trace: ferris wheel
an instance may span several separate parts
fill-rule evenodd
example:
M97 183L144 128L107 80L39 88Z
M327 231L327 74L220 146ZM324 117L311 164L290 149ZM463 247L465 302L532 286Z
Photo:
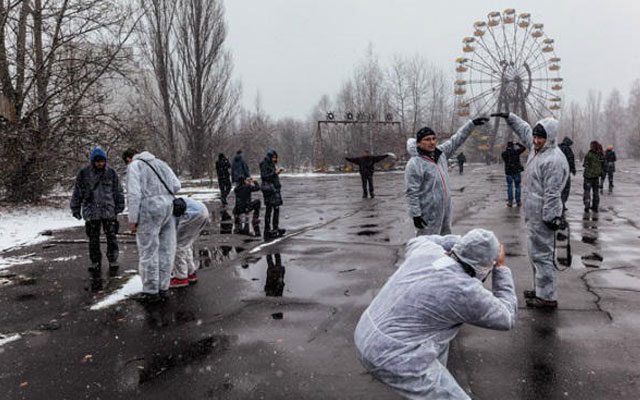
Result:
M560 95L563 88L563 79L559 75L561 59L555 53L554 40L546 36L543 24L533 22L529 13L516 14L515 9L508 9L501 13L496 11L488 13L487 21L478 21L473 24L473 35L462 39L464 55L456 60L456 78L454 86L457 115L464 116L486 114L494 112L514 112L526 120L558 115L562 107L562 99ZM495 134L499 131L500 119L496 119L493 128ZM495 141L497 136L493 135Z

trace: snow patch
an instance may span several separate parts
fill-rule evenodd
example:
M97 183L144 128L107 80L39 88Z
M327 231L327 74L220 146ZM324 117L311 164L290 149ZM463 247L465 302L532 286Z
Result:
M7 335L0 334L0 347L4 345L18 340L22 338L23 337L19 334Z
M70 210L50 207L23 207L9 211L5 208L0 208L0 253L11 248L35 244L43 242L51 238L51 236L45 236L41 235L42 232L50 230L57 230L80 226L84 226L84 221L72 218Z
M112 305L116 304L121 301L134 294L138 293L142 291L142 283L140 275L134 275L119 289L97 303L90 307L90 310L98 310L103 309Z
M30 254L26 256L12 257L0 257L0 270L6 269L13 266L18 265L22 265L29 264L33 263L35 259L41 259L39 258L29 258Z
M71 261L76 259L80 257L77 255L71 255L73 256L63 257L58 257L51 260L54 262L60 262Z

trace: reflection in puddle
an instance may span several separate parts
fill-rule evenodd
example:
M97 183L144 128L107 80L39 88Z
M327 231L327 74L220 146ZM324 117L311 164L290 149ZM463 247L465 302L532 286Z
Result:
M365 230L357 233L358 236L372 236L376 235L380 233L380 231L366 230Z
M595 253L593 253L589 255L585 255L581 257L584 262L584 260L593 261L599 261L599 262L603 261L603 257L599 254L594 252Z
M255 282L256 291L264 291L265 296L274 297L286 296L291 297L302 297L306 298L315 296L319 292L334 288L339 291L340 282L337 271L327 271L323 269L307 268L299 265L291 266L292 259L288 259L289 265L285 267L284 263L285 259L280 253L273 253L260 258L243 260L246 264L237 269L240 276L250 282Z

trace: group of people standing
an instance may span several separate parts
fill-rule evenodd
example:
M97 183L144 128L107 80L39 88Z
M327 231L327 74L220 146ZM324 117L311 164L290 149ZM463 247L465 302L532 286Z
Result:
M286 230L279 227L279 217L280 207L283 203L281 192L281 185L279 177L284 170L277 167L278 155L275 150L269 150L259 165L260 170L261 184L255 181L251 176L249 167L242 155L242 151L238 150L231 164L223 153L219 153L216 169L221 195L221 200L223 207L228 204L227 198L231 191L232 181L234 185L235 205L233 210L235 229L235 233L244 234L250 234L248 219L250 215L254 236L261 237L259 216L261 205L260 199L252 199L252 192L262 191L265 208L264 233L265 240L282 236Z
M129 231L136 236L139 261L138 265L143 287L137 298L143 302L160 302L168 289L183 287L198 281L193 253L193 244L209 220L209 212L205 205L193 199L181 197L176 206L176 195L181 187L179 180L169 166L149 152L139 152L134 149L127 149L123 154L123 160L127 165L127 196ZM77 176L70 205L73 217L85 220L86 233L89 239L90 271L95 277L101 274L102 255L100 249L100 232L102 228L107 239L107 255L110 276L117 275L119 267L118 260L119 252L117 238L119 227L117 217L125 208L125 198L118 175L115 170L107 166L107 153L99 147L90 152L90 165L82 169Z

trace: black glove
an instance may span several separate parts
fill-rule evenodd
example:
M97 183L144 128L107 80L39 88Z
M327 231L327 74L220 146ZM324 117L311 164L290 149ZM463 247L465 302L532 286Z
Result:
M507 119L509 117L509 113L493 113L489 115L492 117L499 117Z
M82 218L80 211L73 211L72 216L77 219L79 220L83 219Z
M483 125L490 120L486 117L481 117L479 118L473 119L472 121L475 126L479 126Z
M422 229L427 226L422 218L422 217L418 216L417 217L413 217L414 225L417 229Z
M556 231L560 229L565 229L566 227L566 221L565 221L560 217L556 217L551 221L543 221L547 227L551 230Z

